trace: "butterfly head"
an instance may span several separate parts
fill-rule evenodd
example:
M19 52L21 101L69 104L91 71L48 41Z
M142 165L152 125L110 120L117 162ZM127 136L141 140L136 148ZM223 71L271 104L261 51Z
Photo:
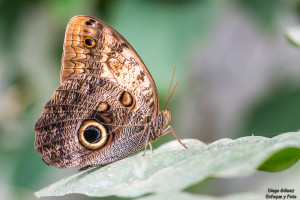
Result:
M165 127L171 120L171 112L168 110L163 110L161 111L162 115L162 120L163 128L165 128Z

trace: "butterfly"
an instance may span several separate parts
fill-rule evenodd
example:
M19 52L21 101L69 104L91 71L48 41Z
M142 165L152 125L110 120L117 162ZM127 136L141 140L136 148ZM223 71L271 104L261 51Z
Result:
M148 144L152 150L151 142L164 134L172 133L181 144L186 147L175 134L171 126L166 127L171 118L170 110L159 111L159 106L157 88L151 75L142 60L128 42L116 31L101 20L87 16L75 16L68 23L65 34L60 78L61 84L44 107L41 115L33 127L36 134L35 141L35 148L46 164L60 168L79 167L84 169L90 166L103 166L131 155L144 147L146 152Z

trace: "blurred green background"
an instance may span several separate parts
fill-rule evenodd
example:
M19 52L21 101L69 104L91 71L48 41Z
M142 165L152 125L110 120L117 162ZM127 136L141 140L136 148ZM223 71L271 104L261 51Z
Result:
M172 113L172 125L181 138L197 138L208 143L223 138L236 138L253 134L271 137L281 133L300 130L300 51L286 42L282 32L288 27L299 24L300 1L292 0L274 0L270 1L250 0L129 0L51 0L0 0L0 161L0 200L34 199L33 192L68 175L76 173L77 169L60 170L45 165L34 149L34 137L33 126L40 114L44 105L59 85L59 79L64 31L69 20L76 15L89 15L102 19L124 36L140 55L154 78L159 92L161 109L164 103L174 65L178 66L174 79L180 83L168 106ZM250 177L235 179L211 179L186 190L190 192L214 195L222 195L237 192L259 192L265 195L268 187L290 187L300 194L299 182L300 170L298 164L289 170L275 174L259 172ZM70 195L66 197L48 199L91 199L81 195ZM166 135L153 145L157 146L174 138Z

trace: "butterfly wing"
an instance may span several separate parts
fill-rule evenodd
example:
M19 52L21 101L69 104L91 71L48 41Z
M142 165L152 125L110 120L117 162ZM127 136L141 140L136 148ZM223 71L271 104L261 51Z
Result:
M108 25L98 19L87 16L75 16L70 21L66 29L64 45L64 50L62 59L61 82L65 81L70 76L80 73L90 73L99 75L121 85L131 91L137 91L142 93L146 98L149 109L156 115L158 111L158 96L156 87L152 77L139 56L127 41L116 31Z
M65 37L64 50L62 61L61 79L62 83L45 106L41 115L34 127L36 134L35 147L46 163L60 168L93 166L104 165L121 159L132 154L142 148L145 144L146 137L145 133L146 125L158 112L158 102L156 86L150 74L142 61L134 50L122 36L103 22L95 18L84 16L75 16L68 24Z
M140 149L144 146L146 137L144 137L144 118L147 107L144 99L141 94L137 94L137 98L133 101L129 107L122 105L122 95L125 91L120 86L113 81L90 74L78 74L70 77L62 83L44 107L42 114L36 123L34 129L36 133L35 148L47 164L60 168L93 166L104 165L123 158L132 154ZM114 99L118 97L118 102Z

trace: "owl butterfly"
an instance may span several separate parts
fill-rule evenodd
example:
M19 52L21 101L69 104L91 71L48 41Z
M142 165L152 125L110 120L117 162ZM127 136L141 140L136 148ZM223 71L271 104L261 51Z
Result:
M186 147L176 136L171 126L165 128L171 118L170 111L166 110L159 112L158 95L154 81L141 59L132 47L121 35L108 25L98 19L87 16L75 16L69 22L66 29L63 49L62 64L60 77L61 84L44 107L41 115L34 126L34 130L36 134L35 147L45 163L59 168L99 166L105 165L124 158L132 154L149 145L152 149L151 142L161 136L171 132L181 144Z

